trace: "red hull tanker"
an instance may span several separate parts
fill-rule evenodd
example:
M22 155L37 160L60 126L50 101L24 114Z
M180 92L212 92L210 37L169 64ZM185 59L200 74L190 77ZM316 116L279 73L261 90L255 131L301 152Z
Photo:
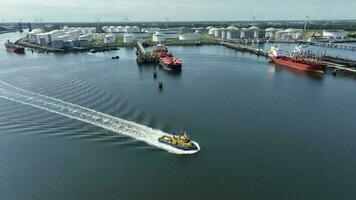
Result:
M320 61L314 60L308 60L298 55L292 56L288 55L284 52L278 48L274 47L272 47L269 57L271 58L271 60L277 64L297 69L309 72L325 73L324 72L326 68L326 64Z
M171 54L164 45L160 44L158 44L155 49L155 53L156 52L158 57L159 57L160 64L165 70L172 71L181 71L182 68L182 64L181 60Z
M14 52L19 54L23 54L25 53L24 48L24 47L19 46L9 41L8 40L6 44L5 42L5 46L7 50L7 51Z

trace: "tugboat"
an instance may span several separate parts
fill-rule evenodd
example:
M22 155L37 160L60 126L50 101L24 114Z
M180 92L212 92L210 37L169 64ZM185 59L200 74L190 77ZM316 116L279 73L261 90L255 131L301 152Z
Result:
M192 142L189 138L189 136L187 132L185 130L184 132L176 134L171 135L173 136L165 135L163 136L158 139L159 142L162 143L166 144L178 149L186 151L198 150L198 149L197 145Z
M170 71L181 71L182 67L182 63L181 60L174 56L173 55L172 53L168 51L167 47L161 44L159 44L155 47L154 51L157 55L158 56L160 65L164 68L163 69Z
M5 44L5 46L7 50L8 51L20 54L24 54L25 53L24 48L24 47L19 46L12 42L11 42L8 40Z

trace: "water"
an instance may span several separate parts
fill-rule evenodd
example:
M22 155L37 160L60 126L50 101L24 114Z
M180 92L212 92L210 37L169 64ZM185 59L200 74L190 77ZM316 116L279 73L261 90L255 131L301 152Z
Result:
M341 77L312 75L269 64L266 59L242 53L220 46L182 47L169 48L184 61L184 71L180 74L170 74L152 66L137 66L133 49L124 48L116 52L93 54L89 53L61 55L34 54L18 55L6 52L1 45L0 50L0 135L0 199L247 199L354 199L355 195L356 111L353 104L356 96L355 79L351 76ZM143 128L140 133L148 137L152 134L183 129L188 130L201 147L201 152L191 155L180 155L164 150L121 129L113 129L121 120ZM0 35L1 43L8 38L19 38L17 34ZM164 81L164 90L158 90L158 81ZM83 120L88 118L98 120L98 124ZM111 60L112 55L120 55L120 60ZM153 71L158 71L158 80L153 79Z

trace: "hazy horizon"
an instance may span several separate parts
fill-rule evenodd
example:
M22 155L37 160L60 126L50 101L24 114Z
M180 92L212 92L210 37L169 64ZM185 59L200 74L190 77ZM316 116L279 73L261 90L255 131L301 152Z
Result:
M0 18L1 22L15 22L20 20L27 21L58 22L94 22L96 17L100 18L100 21L111 22L118 22L123 21L126 12L130 22L151 22L164 21L166 17L171 21L251 21L255 15L256 20L265 21L294 20L304 20L305 16L309 16L312 20L352 20L356 19L356 14L353 9L356 7L356 1L346 0L342 3L332 2L327 2L319 0L301 0L297 2L287 2L279 0L262 1L254 0L247 2L239 0L227 0L220 2L208 0L197 0L193 2L186 0L174 0L170 1L156 0L137 0L133 1L127 0L105 0L101 1L89 0L63 0L59 2L52 0L5 0L0 2L2 9L0 13Z

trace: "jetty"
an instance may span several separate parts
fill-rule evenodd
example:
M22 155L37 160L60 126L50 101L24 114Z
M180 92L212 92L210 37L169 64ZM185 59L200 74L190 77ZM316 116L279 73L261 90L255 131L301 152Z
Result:
M267 58L268 56L268 51L262 49L258 49L248 46L236 43L232 43L224 41L221 41L220 44L229 48L231 48L239 51L246 52L253 54L256 54L258 56L263 56Z
M330 43L324 42L311 42L308 44L315 46L329 48L343 49L346 50L356 51L356 45L348 45L340 43L332 43L328 42Z
M138 41L136 47L136 59L137 63L142 64L157 64L159 63L159 59L158 58L153 52L148 51L147 52L143 46L142 41Z
M329 62L324 62L327 64L327 68L333 70L333 74L335 75L339 72L347 73L351 73L356 74L356 68L353 68L347 67L343 65L338 64Z

